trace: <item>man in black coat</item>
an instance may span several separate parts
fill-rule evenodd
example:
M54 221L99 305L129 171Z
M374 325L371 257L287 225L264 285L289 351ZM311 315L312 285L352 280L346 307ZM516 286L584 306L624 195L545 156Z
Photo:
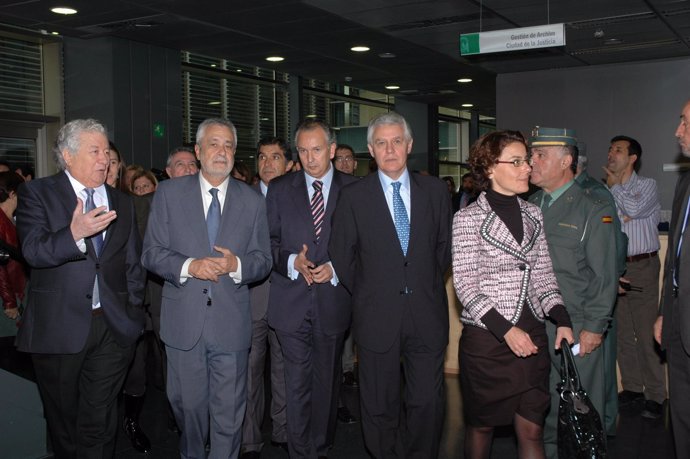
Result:
M444 354L448 343L448 311L444 275L450 264L451 230L451 204L446 185L437 178L408 173L407 162L413 141L410 129L405 119L397 113L391 112L375 117L369 124L367 139L368 147L378 166L378 171L343 189L334 215L329 252L340 280L353 295L353 333L358 346L362 421L366 446L375 457L437 458L444 414L443 377ZM400 363L402 358L404 377L403 401L405 409L401 410L400 389L401 378ZM406 419L398 419L403 412Z

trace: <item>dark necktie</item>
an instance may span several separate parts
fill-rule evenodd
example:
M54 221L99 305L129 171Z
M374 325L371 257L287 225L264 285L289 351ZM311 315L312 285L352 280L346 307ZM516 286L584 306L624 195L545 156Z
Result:
M690 212L690 198L686 204L686 208L679 238L675 261L674 265L674 269L673 276L674 286L679 287L679 278L680 258L684 235L687 225L688 220L688 216Z
M312 184L314 191L311 200L310 206L313 220L316 239L318 242L322 229L325 212L322 190L323 183L316 179Z
M208 236L211 250L212 252L214 247L220 224L221 214L220 203L218 197L218 188L212 188L208 191L212 196L212 200L207 213L207 226Z
M544 193L542 201L542 205L541 207L542 211L548 209L552 200L552 198L550 194Z
M103 243L102 231L88 238L91 240L97 258L100 254ZM85 211L88 213L96 208L93 197L95 190L92 188L84 188L87 195L85 206ZM96 305L100 303L100 299L98 281L98 277L96 276L92 293L92 305Z
M400 192L401 182L392 182L393 190L393 201L394 221L396 230L404 255L407 255L410 232L410 225L408 216Z
M90 212L96 208L95 203L93 197L95 190L92 188L84 188L87 195L85 206L85 211ZM101 231L89 238L93 245L97 256L99 256L102 248L103 242L103 236Z

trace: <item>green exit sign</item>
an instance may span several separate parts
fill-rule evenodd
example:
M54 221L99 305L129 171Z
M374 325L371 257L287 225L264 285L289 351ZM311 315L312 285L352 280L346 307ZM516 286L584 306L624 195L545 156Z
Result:
M165 125L162 123L155 123L153 126L153 136L159 138L163 138L165 135Z

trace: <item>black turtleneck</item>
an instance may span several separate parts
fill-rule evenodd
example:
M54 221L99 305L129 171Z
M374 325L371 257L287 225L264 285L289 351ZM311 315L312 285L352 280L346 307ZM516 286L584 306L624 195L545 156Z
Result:
M518 243L521 244L523 239L523 222L517 195L508 196L497 192L492 189L486 191L487 199L492 209L504 223L508 228Z

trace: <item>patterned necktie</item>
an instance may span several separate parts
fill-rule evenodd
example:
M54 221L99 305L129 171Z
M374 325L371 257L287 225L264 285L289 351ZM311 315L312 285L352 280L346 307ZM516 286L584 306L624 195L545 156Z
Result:
M549 208L552 200L552 198L550 194L544 193L542 201L541 209L544 210Z
M397 232L401 247L405 256L407 255L410 231L410 225L408 216L400 192L401 182L392 182L393 190L393 202L394 220L396 231Z
M221 214L220 203L218 197L218 188L212 188L208 191L212 196L212 200L207 213L207 228L209 241L212 252L214 247L220 224Z
M103 243L102 231L88 238L91 240L97 258L100 254ZM84 188L87 195L85 206L85 211L90 212L96 208L93 197L95 190L92 188ZM92 292L92 305L96 305L100 303L100 298L98 282L98 277L96 275Z
M85 206L85 211L90 212L96 208L95 203L93 198L95 190L92 188L84 188L87 195ZM103 242L103 237L102 232L100 232L91 236L90 239L94 247L97 256L99 256L102 248Z
M319 240L322 229L325 212L324 201L322 191L323 182L316 180L312 184L314 191L310 204L316 238L317 242Z

